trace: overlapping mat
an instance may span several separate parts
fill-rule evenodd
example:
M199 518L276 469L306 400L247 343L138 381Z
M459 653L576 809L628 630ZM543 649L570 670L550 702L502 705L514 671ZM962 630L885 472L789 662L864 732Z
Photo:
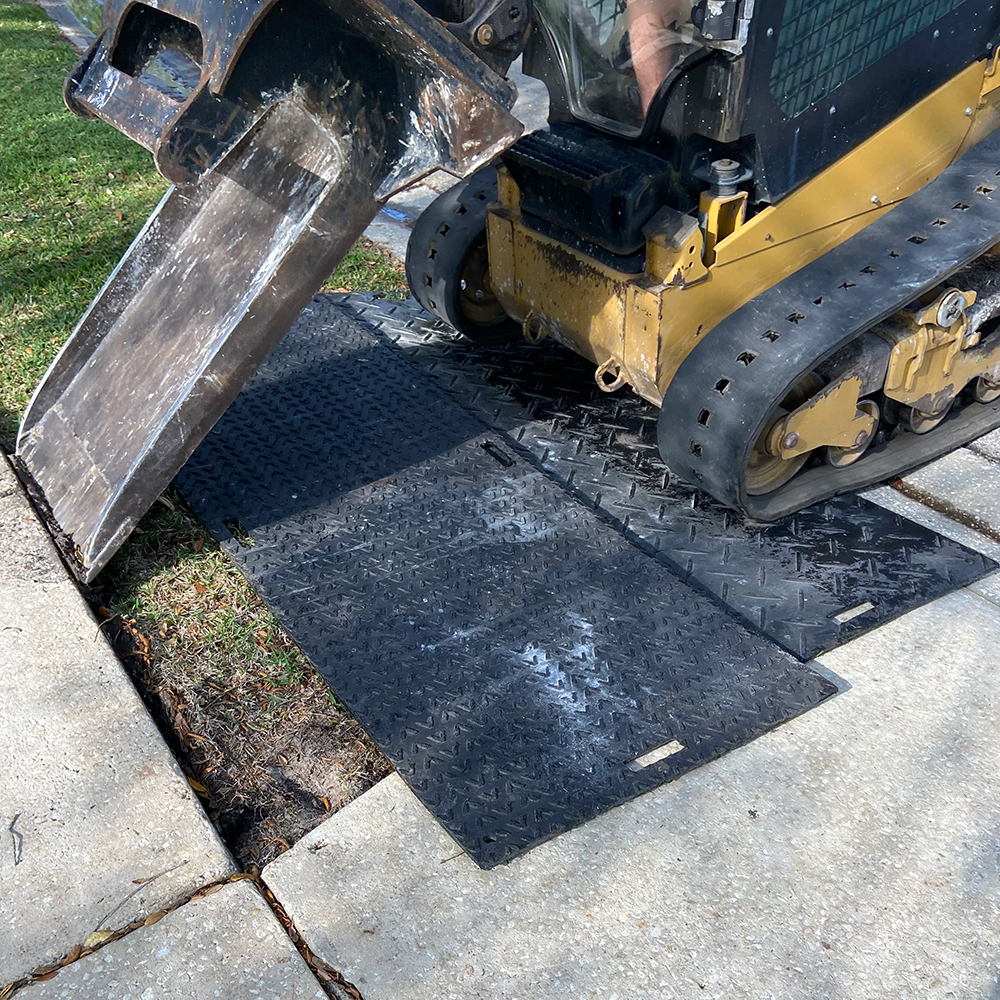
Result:
M745 594L767 595L770 568L728 590L707 586L711 559L690 559L661 540L665 562L622 516L590 498L582 481L555 474L531 448L531 414L509 411L486 426L468 407L494 405L480 386L478 400L460 406L462 373L449 379L450 393L387 337L328 296L315 301L180 474L176 483L335 690L388 755L406 781L477 863L488 868L622 801L691 769L818 704L836 691L834 684L746 623ZM981 557L886 512L894 533L865 530L843 536L826 520L758 546L798 565L800 577L832 587L829 566L861 561L858 544L883 568L904 534L909 570L931 580L915 590L908 574L890 594L897 612L976 578L991 567ZM718 566L732 573L732 541L743 529L731 522L729 540L717 536ZM355 301L347 304L390 313L394 305ZM683 581L672 565L702 567ZM831 603L839 609L857 596L841 593ZM418 336L429 344L435 335L422 321ZM799 607L805 626L817 616ZM521 405L493 385L510 406ZM817 549L836 556L814 560Z

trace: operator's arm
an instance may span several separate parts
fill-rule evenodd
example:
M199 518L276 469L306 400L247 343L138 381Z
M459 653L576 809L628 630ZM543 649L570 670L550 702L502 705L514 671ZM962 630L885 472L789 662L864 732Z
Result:
M690 5L682 0L626 0L632 61L639 89L643 111L646 112L661 83L673 64L677 34L674 26L681 18Z

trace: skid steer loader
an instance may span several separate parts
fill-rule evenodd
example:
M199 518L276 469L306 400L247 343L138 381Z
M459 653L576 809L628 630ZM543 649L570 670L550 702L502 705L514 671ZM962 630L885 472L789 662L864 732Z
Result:
M246 0L107 0L102 34L67 82L66 101L77 114L104 118L152 150L158 170L175 183L39 385L21 426L16 453L73 543L84 579L96 574L387 198L437 167L467 178L427 209L413 231L406 266L412 290L423 305L475 341L555 338L592 361L601 390L632 389L660 407L659 447L670 470L759 520L774 519L823 498L896 475L1000 425L1000 171L1000 9L984 0L533 0ZM525 70L550 90L550 128L524 137L508 112L515 92L502 76L521 52Z

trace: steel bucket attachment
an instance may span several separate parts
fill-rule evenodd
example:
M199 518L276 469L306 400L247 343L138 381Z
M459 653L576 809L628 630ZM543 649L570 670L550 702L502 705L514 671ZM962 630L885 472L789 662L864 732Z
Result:
M18 434L17 457L48 500L55 520L69 538L85 581L103 567L389 197L436 168L463 175L486 163L516 139L522 128L508 113L515 91L411 0L296 0L290 3L157 0L157 6L108 0L104 31L66 84L67 104L78 114L106 119L152 151L159 170L174 183L63 348L33 396Z

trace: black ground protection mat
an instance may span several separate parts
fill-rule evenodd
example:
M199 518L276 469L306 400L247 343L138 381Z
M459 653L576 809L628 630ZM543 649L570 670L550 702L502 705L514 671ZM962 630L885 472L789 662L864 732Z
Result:
M619 803L706 762L818 704L837 690L831 682L744 625L713 599L682 581L544 473L504 435L488 429L409 362L398 348L325 298L311 306L177 478L178 486L335 690L392 760L404 779L477 863L488 868ZM668 743L675 752L642 768L634 759Z
M772 525L748 525L725 506L681 480L672 480L658 455L656 437L657 408L626 388L610 396L596 388L592 364L551 340L532 348L523 343L497 348L477 347L449 330L414 303L349 294L337 299L395 341L416 365L433 376L464 406L493 428L509 434L532 455L540 467L569 488L580 499L620 525L630 539L743 617L751 626L803 659L815 656L928 601L969 584L996 568L993 561L856 495L841 496Z

